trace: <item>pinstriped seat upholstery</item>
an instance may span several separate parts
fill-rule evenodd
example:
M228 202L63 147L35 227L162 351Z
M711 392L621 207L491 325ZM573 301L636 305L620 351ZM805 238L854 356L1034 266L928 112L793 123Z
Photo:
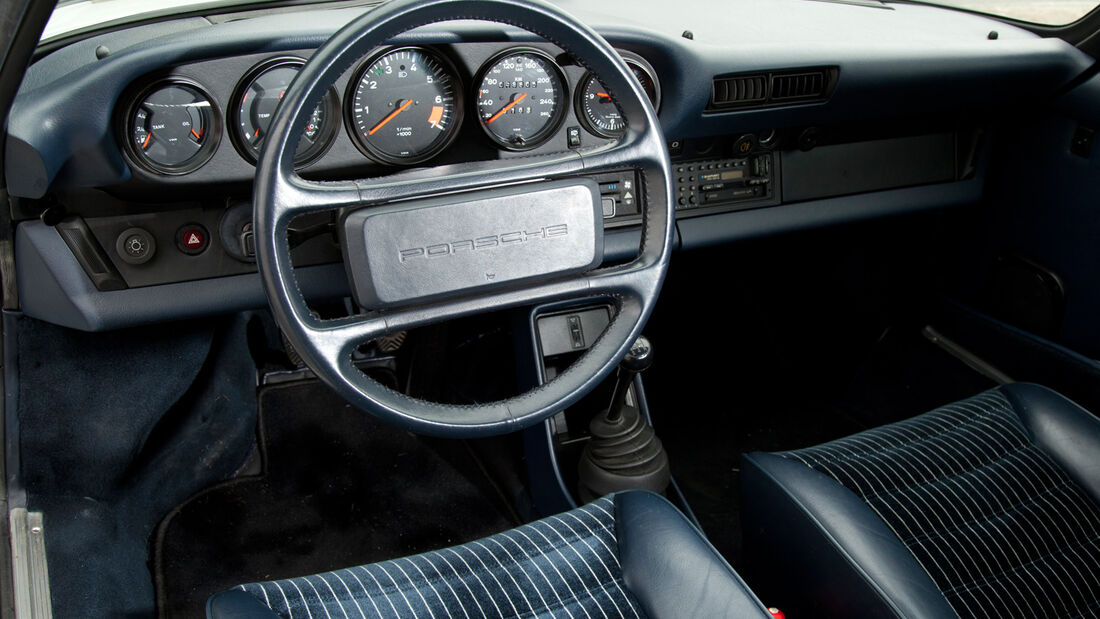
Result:
M739 577L685 517L663 497L644 491L626 491L605 497L580 508L464 545L395 560L299 578L248 584L212 596L207 604L207 615L213 619L247 619L278 616L290 618L404 617L556 617L578 619L606 619L612 617L727 617L768 619L767 611Z
M1096 430L1096 419L1055 394L1033 385L1014 385L993 390L906 421L896 423L811 448L776 454L785 459L799 462L842 484L863 500L909 550L956 613L964 617L1075 617L1100 615L1100 509L1092 496L1061 464L1038 443L1035 429L1054 422L1033 420L1041 407L1060 408L1080 416L1081 428ZM1100 453L1091 451L1093 462L1100 459Z
M396 560L293 579L248 584L239 586L283 617L484 617L559 616L568 617L642 617L635 601L623 586L614 527L612 500L605 497L583 507L468 544Z
M213 619L396 617L462 618L481 617L556 617L578 619L606 619L612 617L695 617L769 619L768 611L695 527L664 498L645 491L629 490L594 501L583 507L460 546L379 563L281 581L247 584L212 596L207 602L207 616Z

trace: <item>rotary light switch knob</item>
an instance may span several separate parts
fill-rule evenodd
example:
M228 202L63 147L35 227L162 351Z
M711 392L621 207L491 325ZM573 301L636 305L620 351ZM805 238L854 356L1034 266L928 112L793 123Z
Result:
M154 237L147 231L141 228L134 227L125 230L119 235L116 241L116 252L120 259L129 264L134 265L144 264L153 258L156 250L156 243Z

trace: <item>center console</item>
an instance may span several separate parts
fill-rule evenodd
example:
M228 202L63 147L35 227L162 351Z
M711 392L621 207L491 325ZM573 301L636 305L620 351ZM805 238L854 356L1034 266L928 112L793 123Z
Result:
M667 459L654 433L653 420L645 396L642 370L653 360L652 351L645 342L645 352L632 351L617 376L610 377L579 401L544 422L526 430L524 440L533 499L538 513L552 513L580 505L594 496L615 490L599 484L606 482L628 484L622 487L663 488L665 496L691 519L695 519L674 478L668 475ZM609 324L613 309L606 305L578 305L574 303L544 305L534 308L528 316L530 354L534 357L538 384L545 383L564 371L590 347Z

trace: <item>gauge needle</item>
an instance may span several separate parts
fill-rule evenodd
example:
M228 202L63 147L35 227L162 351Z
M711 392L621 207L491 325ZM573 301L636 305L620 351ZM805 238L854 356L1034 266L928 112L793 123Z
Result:
M392 112L386 117L372 128L369 131L367 136L372 135L386 125L390 121L406 109L414 102L411 98Z
M488 125L492 123L506 112L526 98L527 93L522 93L522 94L491 117L487 122Z
M596 95L601 98L605 99L609 102L611 100L611 96L607 93L597 92Z
M151 132L149 132L146 136L141 145L143 149L147 147L150 141L152 136Z
M197 140L201 140L202 134L197 132L193 129L192 128L191 133L194 137Z

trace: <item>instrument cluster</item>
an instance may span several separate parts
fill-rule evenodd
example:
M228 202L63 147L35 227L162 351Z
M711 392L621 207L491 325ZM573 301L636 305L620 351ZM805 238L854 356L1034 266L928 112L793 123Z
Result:
M620 137L626 128L619 108L593 74L584 73L571 88L567 73L554 55L535 47L512 47L490 56L473 75L473 81L468 89L454 61L438 49L420 46L403 46L380 50L357 65L341 94L334 85L314 111L298 144L295 162L300 167L308 166L325 156L342 126L356 148L372 162L389 165L411 165L431 160L453 144L464 122L476 123L492 146L507 151L526 151L544 144L559 130L571 106L582 127L600 139ZM305 60L295 56L276 56L256 64L240 78L223 113L208 89L196 79L174 76L152 81L131 98L121 122L128 159L152 174L175 176L192 173L209 161L220 145L224 124L233 147L249 164L257 161L275 110ZM620 52L656 108L660 102L660 88L653 68L643 58L629 52Z

